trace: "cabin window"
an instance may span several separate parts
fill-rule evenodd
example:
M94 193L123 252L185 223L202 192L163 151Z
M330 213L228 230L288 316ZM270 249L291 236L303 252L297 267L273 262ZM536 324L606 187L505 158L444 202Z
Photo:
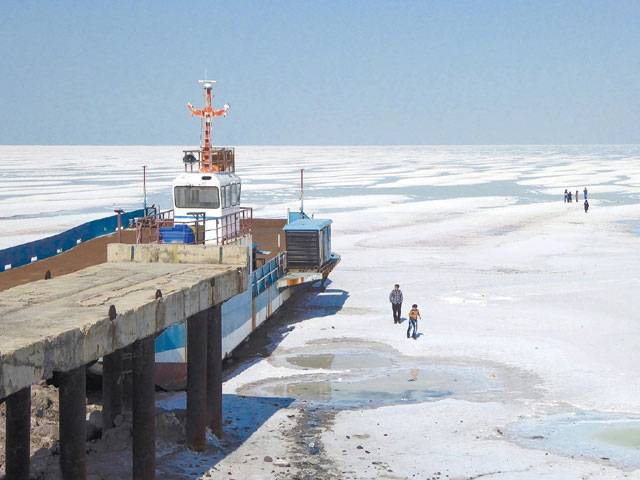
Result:
M225 187L225 191L226 203L227 207L230 207L232 204L232 195L231 186L229 185Z
M197 186L178 186L174 188L175 204L177 208L195 208L216 209L220 208L219 190L218 187L212 186L201 187Z
M239 203L238 192L238 184L234 183L233 185L232 183L232 201L233 205L237 205Z

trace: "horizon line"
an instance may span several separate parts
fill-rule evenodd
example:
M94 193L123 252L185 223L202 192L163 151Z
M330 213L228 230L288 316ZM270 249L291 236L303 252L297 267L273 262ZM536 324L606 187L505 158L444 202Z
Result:
M212 147L228 148L241 147L352 147L431 147L454 146L640 146L640 143L447 143L401 144L353 143L355 144L253 144L217 145ZM83 144L79 143L59 144L35 144L7 143L5 144L0 144L0 147L165 147L192 148L188 145L170 144Z

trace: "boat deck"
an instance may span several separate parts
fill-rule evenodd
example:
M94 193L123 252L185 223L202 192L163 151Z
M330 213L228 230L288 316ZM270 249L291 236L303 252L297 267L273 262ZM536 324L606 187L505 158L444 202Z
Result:
M107 245L111 243L119 243L136 244L136 230L122 230L120 240L117 233L100 237L83 242L71 249L55 256L39 260L30 264L0 272L0 291L31 282L44 279L47 271L54 277L67 274L94 265L107 262Z

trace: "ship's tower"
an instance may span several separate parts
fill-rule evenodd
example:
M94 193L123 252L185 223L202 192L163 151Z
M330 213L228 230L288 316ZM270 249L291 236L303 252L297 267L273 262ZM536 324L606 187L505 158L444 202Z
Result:
M200 117L202 124L203 143L201 146L201 154L200 171L208 173L211 172L216 172L220 169L214 164L212 156L212 122L214 117L226 116L229 109L229 105L225 103L221 109L213 109L213 85L217 82L214 80L200 80L199 83L203 85L203 92L205 101L205 105L202 109L194 108L192 104L188 102L187 107L193 116Z

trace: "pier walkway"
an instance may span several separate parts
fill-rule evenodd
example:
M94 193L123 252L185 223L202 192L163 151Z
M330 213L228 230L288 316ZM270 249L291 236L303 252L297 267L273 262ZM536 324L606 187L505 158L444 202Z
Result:
M6 403L6 475L8 479L28 479L30 455L30 391L33 384L53 378L59 387L60 403L60 465L64 479L86 479L85 417L86 413L85 366L103 358L103 429L111 428L115 417L123 410L123 398L131 398L133 417L133 478L154 479L155 465L155 429L154 337L170 325L186 322L188 339L187 445L194 450L204 449L206 425L220 435L222 415L222 364L220 307L223 302L247 289L249 270L249 249L240 246L166 245L138 245L112 244L108 247L108 262L55 278L33 282L0 292L0 400ZM132 380L125 383L123 373L127 368L132 370Z

